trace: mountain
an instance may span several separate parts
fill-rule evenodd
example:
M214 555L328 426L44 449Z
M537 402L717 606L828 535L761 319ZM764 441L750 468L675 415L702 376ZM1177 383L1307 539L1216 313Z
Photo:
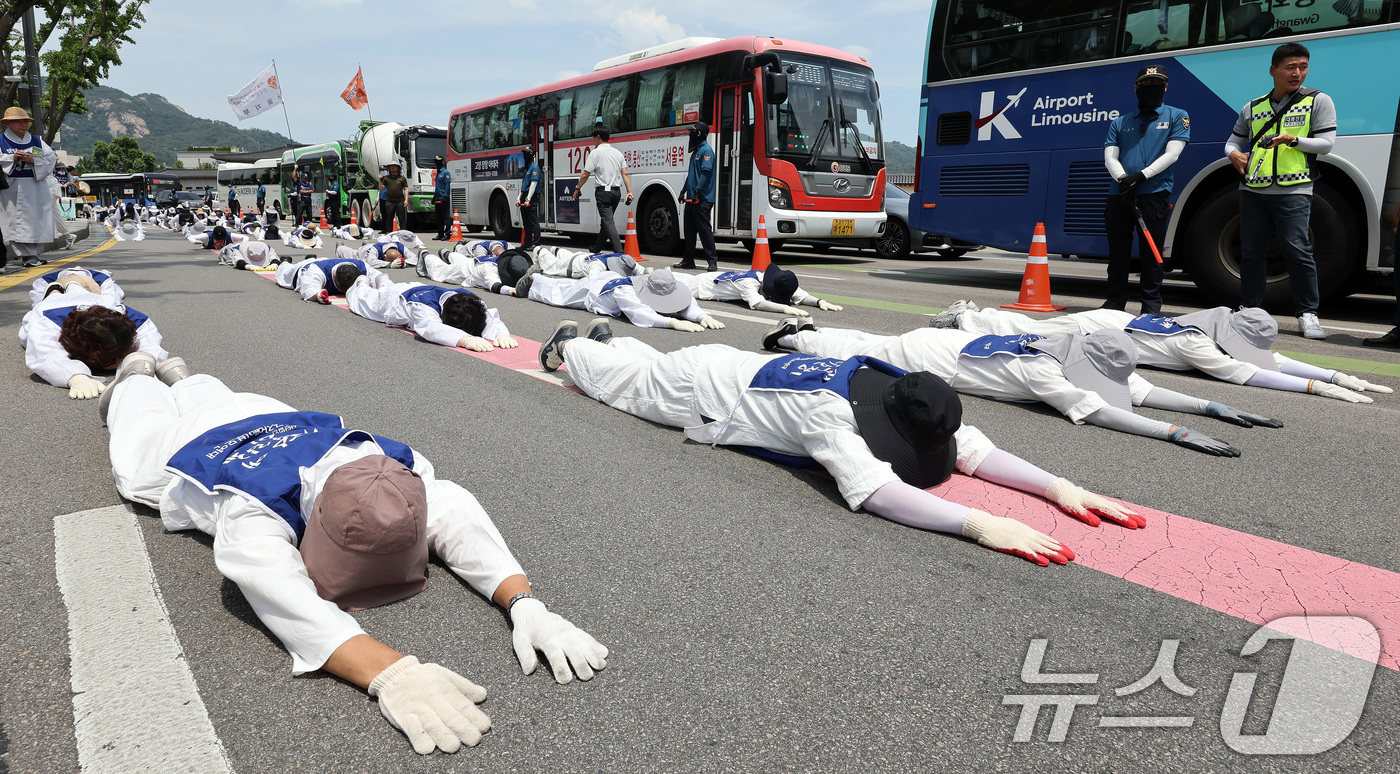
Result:
M884 146L886 168L890 174L912 174L915 170L915 148L903 144L897 141L885 141Z
M62 141L57 148L78 156L89 156L97 140L109 142L116 136L129 136L138 140L143 150L154 154L158 162L173 167L177 152L192 146L230 146L253 150L276 147L287 144L288 139L277 133L259 129L240 129L226 122L192 116L160 95L148 93L130 95L117 89L99 86L85 92L89 112L84 115L67 115L61 130Z

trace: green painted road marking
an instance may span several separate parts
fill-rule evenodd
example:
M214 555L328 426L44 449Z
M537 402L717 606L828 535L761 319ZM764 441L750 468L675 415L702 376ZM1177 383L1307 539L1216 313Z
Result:
M1382 362L1359 359L1329 356L1286 351L1278 351L1282 354L1293 359L1323 368L1342 371L1350 373L1364 373L1400 377L1400 364Z
M862 298L833 295L822 293L819 297L837 304L917 314L935 314L944 310L941 308L866 299Z

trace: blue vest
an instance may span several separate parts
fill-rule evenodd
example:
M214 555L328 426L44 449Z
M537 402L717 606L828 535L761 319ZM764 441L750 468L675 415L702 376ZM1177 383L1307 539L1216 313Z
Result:
M301 180L298 184L297 189L299 194L304 197L310 197L313 192L313 186L311 181L307 180Z
M756 279L762 281L761 272L754 270L746 271L733 271L725 272L715 277L714 282L716 284L723 282L735 282L742 279Z
M803 392L827 391L849 401L849 383L853 375L862 367L868 367L897 378L909 373L903 369L869 356L858 356L845 360L833 358L822 358L798 353L772 359L757 371L748 389Z
M618 287L625 286L633 286L633 280L630 276L623 278L618 278L610 280L603 285L599 292L599 296L614 292Z
M104 283L110 279L110 275L96 270L82 270L100 285ZM46 283L51 283L57 281L61 271L65 271L63 268L44 275L40 278ZM70 276L79 272L76 271L70 271Z
M333 267L343 264L350 264L355 266L360 270L362 274L368 274L368 269L365 263L357 259L348 260L338 259L326 259L313 262L307 266L302 267L299 273L304 271L311 266L316 266L321 270L331 288L338 290L343 293L345 289L341 289L335 286L333 275Z
M206 493L214 494L219 490L235 492L255 499L269 512L281 518L294 530L299 543L307 523L301 511L301 469L314 466L332 450L346 442L374 440L386 454L412 469L414 461L412 450L404 444L360 431L344 429L341 417L317 412L286 412L260 415L217 427L189 442L172 456L165 470L199 485Z
M462 293L474 296L475 294L461 288L447 288L429 285L414 286L400 295L407 303L421 303L429 306L436 310L441 310L443 299L453 294Z
M0 152L7 154L12 154L18 151L33 151L33 149L42 147L42 140L35 134L30 132L30 140L26 143L16 143L10 140L3 130L0 130ZM15 161L12 172L8 173L8 177L18 179L23 178L34 179L34 172L32 164Z
M373 243L371 246L379 258L384 260L384 253L389 249L398 249L402 255L406 253L406 249L403 243L399 242L386 242L384 243Z
M69 315L79 307L73 306L51 308L44 311L43 315L61 328ZM133 322L138 329L148 320L148 316L128 306L123 306L118 309L123 312L125 316Z
M1045 337L1029 334L1019 335L989 335L980 337L972 341L961 350L960 355L975 358L987 358L1000 355L1009 355L1015 357L1033 357L1047 354L1039 350L1030 348L1028 345Z
M1143 332L1152 335L1170 336L1195 331L1200 332L1200 328L1193 326L1184 326L1176 322L1174 318L1151 314L1146 314L1136 317L1127 324L1126 329Z

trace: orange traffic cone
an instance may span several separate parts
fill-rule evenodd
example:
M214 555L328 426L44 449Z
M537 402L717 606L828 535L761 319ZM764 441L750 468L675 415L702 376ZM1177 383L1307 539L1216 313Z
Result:
M462 240L462 231L458 212L454 209L453 216L452 227L450 233L450 241L454 242L454 243Z
M400 230L399 222L398 221L397 216L394 216L392 223L392 227L391 231L396 232Z
M323 230L329 230L330 226L324 209L323 207L321 214L319 228Z
M350 209L350 224L358 227L358 220L357 211L358 207L352 202Z
M751 266L751 270L762 271L767 269L771 261L764 215L760 215L760 219L755 241Z
M627 219L626 232L623 251L625 255L631 257L636 261L643 261L648 260L642 257L637 236L633 212L629 210Z
M1048 255L1044 224L1037 222L1018 300L1015 304L1002 305L1002 308L1041 312L1063 311L1068 307L1052 304L1048 265Z

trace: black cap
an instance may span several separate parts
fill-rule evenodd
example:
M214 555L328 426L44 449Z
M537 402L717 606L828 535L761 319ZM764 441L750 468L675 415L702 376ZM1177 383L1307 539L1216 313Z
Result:
M709 125L702 121L695 121L689 128L690 133L705 136L709 134Z
M507 286L512 287L528 272L532 265L532 261L526 252L518 248L511 248L503 252L497 259L498 274L502 283Z
M527 160L531 160L536 157L536 153L534 149L529 147L525 147L527 148L523 148L521 152L523 157Z
M799 286L796 275L792 272L781 268L775 264L769 266L763 273L761 288L762 293L766 299L772 302L785 305L789 303Z
M951 475L957 460L955 433L961 425L962 407L958 396L946 382L929 372L915 372L896 377L871 368L861 368L851 377L849 394L858 429L874 456L890 464L901 480L908 484L922 489L940 484Z
M1159 80L1163 83L1167 83L1168 79L1167 69L1163 65L1157 64L1153 64L1144 67L1140 69L1135 83L1141 83L1147 80Z

